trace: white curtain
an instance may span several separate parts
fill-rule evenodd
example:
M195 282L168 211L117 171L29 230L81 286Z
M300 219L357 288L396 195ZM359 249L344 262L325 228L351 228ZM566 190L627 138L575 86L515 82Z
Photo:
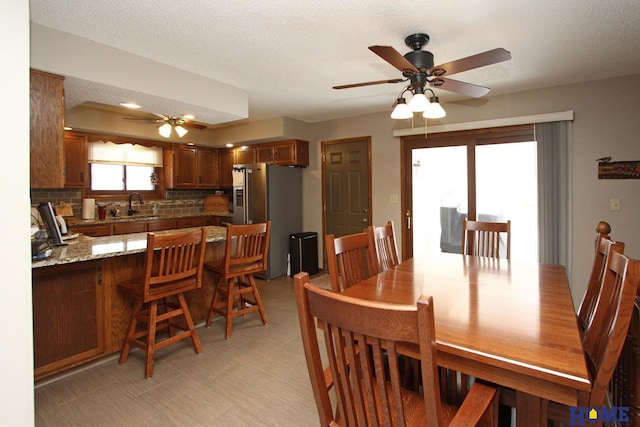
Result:
M571 218L571 188L570 184L571 170L571 157L570 153L571 139L571 121L559 121L558 122L536 123L535 128L535 137L538 148L538 183L539 261L545 263L561 264L566 266L569 274L570 264Z
M111 142L97 141L88 143L89 148L88 157L90 163L129 165L163 167L163 152L161 147L151 147L135 144L118 144Z

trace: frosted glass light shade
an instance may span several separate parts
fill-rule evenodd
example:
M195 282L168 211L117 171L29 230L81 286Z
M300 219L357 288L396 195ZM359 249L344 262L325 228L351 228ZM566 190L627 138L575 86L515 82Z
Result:
M394 109L391 114L391 119L408 119L413 117L413 113L407 104L404 98L398 98L397 103Z
M168 123L166 123L159 127L159 133L162 137L169 138L171 134L171 130L172 126Z
M440 104L437 97L431 97L430 102L426 110L424 111L423 116L425 118L432 118L430 119L442 118L446 116L446 112L445 111Z
M421 93L416 93L409 102L408 106L412 112L422 112L426 110L429 104L429 102L425 95Z
M183 127L180 125L176 126L175 125L175 130L179 137L183 137L187 132L188 134L188 130Z

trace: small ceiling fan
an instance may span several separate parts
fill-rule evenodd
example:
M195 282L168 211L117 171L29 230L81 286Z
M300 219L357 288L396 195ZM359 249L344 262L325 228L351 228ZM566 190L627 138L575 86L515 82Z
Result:
M403 78L399 78L333 86L334 89L344 89L372 85L391 83L409 82L395 103L404 103L403 93L408 90L415 95L420 95L424 98L425 86L446 90L477 98L485 95L489 92L489 88L448 78L449 75L497 63L511 59L510 52L502 48L498 48L443 64L434 66L434 57L432 53L422 49L430 40L429 35L422 33L416 33L405 38L405 44L413 50L403 55L390 46L369 45L369 49L400 71L402 72ZM434 93L432 100L438 100ZM413 111L426 111L416 109L412 108Z
M183 137L188 131L186 127L197 129L205 129L207 126L193 122L192 122L190 118L182 117L168 116L152 113L156 117L143 118L125 117L124 120L129 120L146 121L152 123L160 123L159 130L159 134L166 138L170 138L173 129L177 133L179 137Z

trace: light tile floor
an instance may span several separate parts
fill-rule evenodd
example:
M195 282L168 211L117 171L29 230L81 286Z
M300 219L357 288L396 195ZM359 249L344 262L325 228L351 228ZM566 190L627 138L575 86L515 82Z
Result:
M197 426L309 426L318 424L317 412L313 398L301 341L292 281L288 276L268 281L258 281L259 290L264 301L269 323L264 327L257 312L234 320L232 339L224 340L224 322L218 316L210 328L197 327L204 351L197 355L188 339L156 352L153 377L144 380L144 357L140 349L132 352L126 364L119 365L117 354L87 368L76 370L69 375L40 381L35 388L35 422L36 426ZM330 287L328 275L320 273L312 278L312 283L324 287Z

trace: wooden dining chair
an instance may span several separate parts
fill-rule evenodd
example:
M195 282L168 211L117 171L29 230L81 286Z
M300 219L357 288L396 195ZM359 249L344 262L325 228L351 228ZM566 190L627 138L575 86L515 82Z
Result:
M379 272L385 271L393 267L399 263L398 253L397 249L394 229L394 225L392 221L388 221L386 225L382 226L369 226L366 230L368 234L371 247L375 248L375 249Z
M640 261L631 259L622 254L615 252L611 252L608 257L601 290L599 294L593 314L590 327L586 330L583 339L583 346L588 369L590 373L591 389L587 399L579 404L587 408L600 408L604 406L609 386L625 342L633 313L635 300L640 279ZM565 423L570 423L570 407L553 402L549 402L548 409L548 416L551 421Z
M602 282L604 275L608 257L611 252L616 252L623 253L625 245L621 242L615 242L610 239L609 234L611 230L610 226L605 222L600 222L596 228L598 232L598 236L596 240L596 248L594 260L591 273L586 291L579 308L578 315L579 325L582 334L588 328L591 322L598 296L602 287Z
M216 263L206 262L203 267L219 276L215 289L206 323L207 328L211 323L215 313L222 315L226 320L225 339L231 338L233 318L255 311L259 311L263 324L268 324L266 312L253 275L266 270L269 247L271 224L270 220L263 223L240 225L228 225L224 258Z
M501 239L504 235L505 243L504 258L510 259L511 240L510 221L502 222L471 221L463 217L462 228L462 254L497 258L501 258Z
M370 243L369 235L365 232L337 237L332 234L325 235L325 242L328 266L332 288L333 292L339 292L364 280L378 273L379 269L375 252L375 246Z
M402 305L379 303L349 297L313 286L307 273L301 272L293 278L304 350L321 426L444 426L453 423L466 426L479 425L497 425L497 388L477 381L460 408L444 404L440 398L438 380L433 302L431 297L421 296L416 305ZM397 357L400 343L410 343L419 347L422 377L422 395L401 387ZM323 357L327 357L334 380L333 398L326 386L322 362ZM317 328L317 322L323 324L322 328ZM322 329L323 337L317 336ZM321 355L321 345L325 351Z
M163 234L148 233L143 276L136 280L116 284L119 288L135 297L136 303L121 353L119 362L123 364L127 361L131 344L146 351L145 379L151 377L153 373L154 352L175 342L190 337L197 353L203 352L188 306L183 293L201 287L206 240L206 228L197 231L179 232ZM157 332L168 328L169 337L157 341ZM146 324L145 330L137 330L138 322ZM179 316L183 318L186 326L176 321ZM175 334L175 328L182 330L182 333Z

